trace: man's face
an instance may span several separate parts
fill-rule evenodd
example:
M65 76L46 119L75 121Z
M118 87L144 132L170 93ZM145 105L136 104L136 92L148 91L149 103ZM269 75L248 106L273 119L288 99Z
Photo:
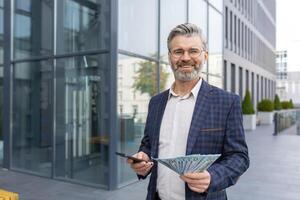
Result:
M176 80L184 81L188 81L193 80L199 77L203 64L207 59L207 52L203 51L203 46L201 40L199 36L189 36L191 37L183 36L177 36L172 39L170 43L169 60Z

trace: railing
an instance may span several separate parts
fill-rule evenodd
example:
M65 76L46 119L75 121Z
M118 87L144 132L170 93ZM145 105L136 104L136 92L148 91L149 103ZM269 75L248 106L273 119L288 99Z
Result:
M276 135L284 130L293 126L296 126L296 133L294 134L300 135L300 109L291 109L287 110L275 111L274 116L274 135Z

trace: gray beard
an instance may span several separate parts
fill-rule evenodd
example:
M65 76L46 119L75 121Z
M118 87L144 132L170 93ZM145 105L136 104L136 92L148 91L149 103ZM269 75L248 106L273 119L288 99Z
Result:
M196 69L194 68L191 73L186 73L176 70L172 68L173 70L174 75L175 79L182 81L190 81L196 79L200 77L201 69L201 65L200 67Z

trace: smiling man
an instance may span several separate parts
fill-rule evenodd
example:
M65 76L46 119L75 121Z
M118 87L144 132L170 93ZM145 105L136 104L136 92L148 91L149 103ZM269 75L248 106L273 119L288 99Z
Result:
M211 200L223 200L227 199L226 193L225 189L234 184L242 174L246 171L249 166L249 162L248 151L242 125L242 118L240 100L239 96L222 90L208 84L201 76L201 70L208 57L206 41L201 31L196 25L187 23L176 26L170 33L168 38L169 60L171 66L175 77L175 81L169 90L163 92L151 98L148 113L144 136L138 153L132 156L145 160L145 162L135 163L130 159L127 161L140 178L145 178L151 173L148 189L147 200L159 199L166 200L176 200L191 199L196 200L200 199ZM220 158L204 172L190 173L179 176L174 172L160 164L154 163L149 158L156 157L162 158L182 156L191 154L221 154Z

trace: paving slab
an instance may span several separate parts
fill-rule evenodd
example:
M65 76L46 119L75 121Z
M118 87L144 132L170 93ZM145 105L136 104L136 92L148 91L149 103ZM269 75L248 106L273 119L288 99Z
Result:
M295 127L292 127L273 137L273 125L260 125L256 130L246 132L246 139L249 147L250 163L250 167L246 173L241 177L236 185L227 189L229 200L300 200L300 136L294 133ZM58 199L67 200L115 200L119 199L126 200L136 200L145 199L148 180L140 181L124 187L118 190L110 191L54 180L2 169L0 172L0 188L5 189L19 193L21 200L54 200Z

